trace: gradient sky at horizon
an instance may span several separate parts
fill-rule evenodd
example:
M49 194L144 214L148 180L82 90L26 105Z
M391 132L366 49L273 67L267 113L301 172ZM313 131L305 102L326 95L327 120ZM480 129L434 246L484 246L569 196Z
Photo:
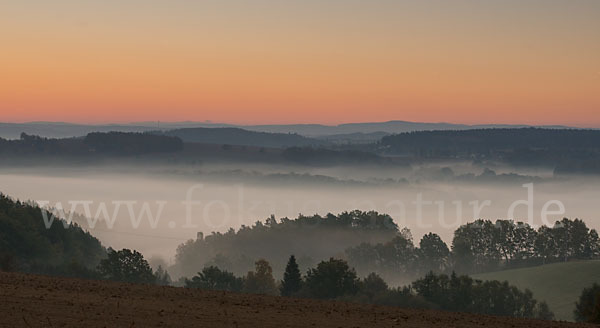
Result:
M446 0L407 1L311 0L224 0L212 1L164 0L66 0L44 1L0 1L0 122L61 121L88 123L144 121L210 121L244 124L275 123L335 123L394 120L465 123L563 124L586 127L600 127L600 0L506 0L502 1Z

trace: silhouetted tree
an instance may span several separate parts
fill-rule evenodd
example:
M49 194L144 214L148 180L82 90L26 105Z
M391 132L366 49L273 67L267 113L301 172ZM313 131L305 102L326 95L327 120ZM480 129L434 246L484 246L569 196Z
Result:
M509 265L516 261L523 261L528 260L535 256L535 241L538 233L529 225L521 222L515 222L511 220L498 220L494 223L496 230L493 242L499 249L501 257Z
M135 250L123 249L119 251L109 249L107 258L102 260L98 266L98 270L101 276L105 279L123 282L152 284L156 281L151 268L148 263L144 258L143 255Z
M311 297L325 299L332 299L346 295L354 295L358 290L358 286L359 280L353 268L352 270L344 260L331 258L327 261L323 261L318 264L316 268L310 269L307 273L305 280L306 291Z
M418 257L418 263L422 272L434 271L435 272L443 272L449 267L448 258L450 252L447 246L437 234L433 233L429 233L423 236L419 244Z
M500 248L497 242L497 235L498 231L492 222L488 220L477 220L477 221L461 226L454 232L454 236L452 244L452 250L455 270L462 272L482 272L496 269L499 266L501 258Z
M241 278L235 277L233 273L227 271L221 270L217 267L213 266L205 267L205 268L190 280L186 280L185 283L186 287L191 288L197 288L211 290L219 290L239 292L243 289L243 279Z
M280 294L283 296L291 296L296 293L301 289L302 285L302 279L300 271L294 255L291 255L287 263L280 289Z
M272 269L269 263L263 259L259 259L255 264L255 271L249 271L244 282L244 291L248 293L261 294L276 295L278 292L276 284L274 278L272 274Z
M160 265L159 265L154 273L155 279L157 285L166 286L170 285L172 281L171 280L170 276L166 270Z
M536 318L546 320L551 320L555 319L554 313L551 311L547 303L543 301L538 303L537 303L535 308L534 310L533 317Z
M576 303L576 307L574 311L574 316L576 321L581 322L595 323L598 324L600 323L600 285L594 283L592 286L583 290L580 296L578 301Z
M375 299L379 296L384 294L388 292L389 288L388 284L378 275L375 273L370 273L367 277L361 280L359 284L359 293L367 297L367 299L371 301Z
M413 278L416 274L415 260L418 258L412 241L412 237L409 229L405 228L391 240L387 242L373 245L367 243L363 243L355 247L346 249L346 254L350 263L353 267L358 268L358 272L362 275L372 272L378 273L389 279L396 277Z

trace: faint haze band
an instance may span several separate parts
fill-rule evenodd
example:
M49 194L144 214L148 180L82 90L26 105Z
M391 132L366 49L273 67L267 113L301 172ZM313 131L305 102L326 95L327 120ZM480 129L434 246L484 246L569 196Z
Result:
M187 189L184 200L176 201L158 200L148 201L126 200L114 200L109 202L86 200L70 200L65 203L42 200L37 202L42 209L42 215L46 228L50 229L56 219L61 219L66 228L71 222L90 229L96 228L101 220L104 224L103 228L113 229L118 218L128 217L132 229L138 229L143 223L147 223L151 229L158 229L166 206L181 206L185 209L184 222L179 225L172 219L165 224L167 228L199 229L198 222L211 229L220 229L241 225L245 222L244 213L251 213L258 205L255 200L249 204L245 201L245 189L243 184L236 185L237 195L237 202L196 196L201 191L207 191L204 184L194 184ZM489 199L465 200L437 200L425 198L423 192L417 192L413 200L391 200L384 205L383 210L386 214L391 215L396 224L412 226L418 228L432 228L431 224L425 221L424 208L437 209L437 218L427 215L427 219L437 219L440 228L455 228L469 221L476 220L484 217L482 213L485 208L492 206L493 201ZM523 184L524 196L513 201L507 208L505 218L525 223L535 227L535 217L539 217L542 225L550 226L567 212L563 202L559 200L548 200L536 211L534 204L535 192L534 183ZM294 204L292 199L288 204L299 206L300 214L312 215L319 212L323 200L315 199ZM346 210L363 209L370 212L377 207L372 199L348 200ZM451 219L446 217L446 208L454 208L456 215ZM523 216L515 216L517 209L525 209L527 214ZM407 211L410 207L416 213L408 218ZM234 215L234 209L239 215Z

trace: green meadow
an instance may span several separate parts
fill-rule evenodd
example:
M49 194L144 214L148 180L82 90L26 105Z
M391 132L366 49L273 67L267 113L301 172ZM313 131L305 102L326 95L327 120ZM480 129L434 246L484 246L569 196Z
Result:
M573 321L573 311L576 303L583 288L590 286L594 283L600 283L600 260L594 260L592 261L579 261L556 263L533 267L509 270L473 275L474 278L484 280L494 280L507 281L511 284L523 289L527 288L533 292L535 298L541 301L546 301L551 309L555 314L557 320L564 320Z

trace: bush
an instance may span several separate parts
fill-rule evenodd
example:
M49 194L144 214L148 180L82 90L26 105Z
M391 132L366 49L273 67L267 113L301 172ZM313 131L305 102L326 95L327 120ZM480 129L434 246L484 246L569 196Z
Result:
M600 323L600 285L595 284L590 287L583 290L577 303L574 313L575 320L579 322Z

